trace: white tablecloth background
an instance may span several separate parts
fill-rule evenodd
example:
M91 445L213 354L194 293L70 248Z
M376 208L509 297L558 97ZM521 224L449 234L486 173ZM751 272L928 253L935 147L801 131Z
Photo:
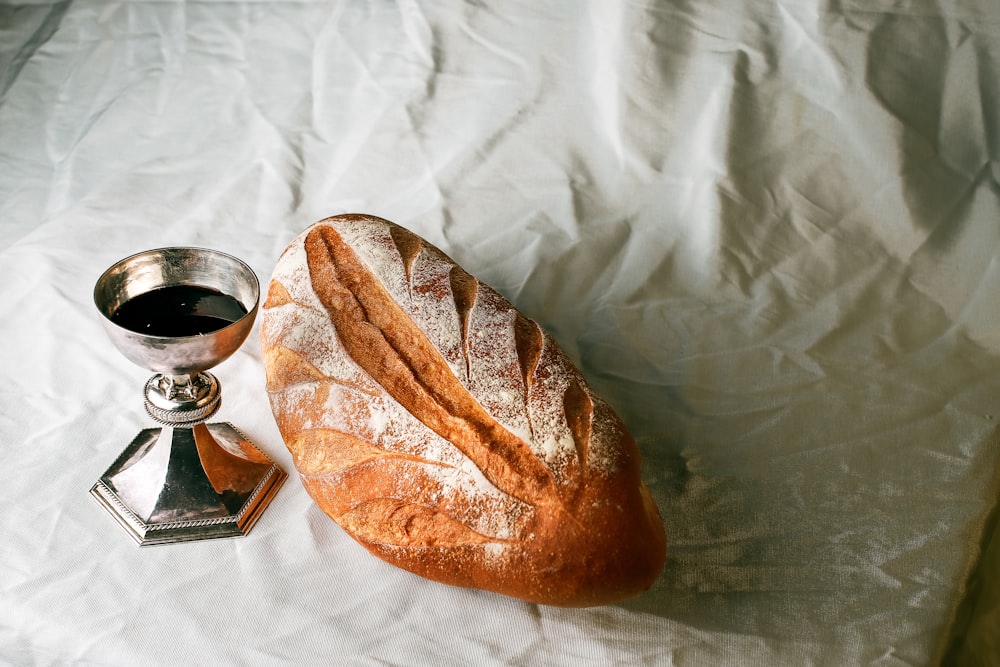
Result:
M990 0L811 0L579 2L340 1L336 2L80 2L0 3L0 662L16 665L285 664L928 665L945 657L998 665L1000 543L988 553L1000 483L1000 5ZM584 610L555 609L425 581L369 556L313 505L297 480L268 408L257 335L215 371L225 388L223 412L293 475L247 538L139 549L86 492L147 420L140 395L148 373L120 357L103 333L91 296L95 280L108 265L133 252L166 245L202 245L240 256L266 280L282 248L311 221L345 211L387 216L424 235L550 330L632 428L644 456L644 475L664 515L670 550L664 574L649 592L623 604Z

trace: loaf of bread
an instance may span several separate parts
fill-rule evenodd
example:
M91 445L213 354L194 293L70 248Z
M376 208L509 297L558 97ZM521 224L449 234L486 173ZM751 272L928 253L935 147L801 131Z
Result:
M660 515L640 475L640 457L631 435L610 407L596 395L550 335L432 245L400 226L368 215L341 215L318 222L299 235L283 253L273 273L261 318L261 342L271 408L304 486L319 507L371 553L398 567L443 583L489 590L537 603L564 606L589 606L617 601L644 591L656 580L665 560L665 536Z

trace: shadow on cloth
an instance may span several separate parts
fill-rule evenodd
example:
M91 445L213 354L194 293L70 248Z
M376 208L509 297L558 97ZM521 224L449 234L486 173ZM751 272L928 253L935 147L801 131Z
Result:
M1000 360L952 325L936 306L910 290L902 300L918 310L885 308L866 319L843 318L843 325L816 331L804 336L810 313L789 309L786 318L774 317L766 334L742 341L757 307L752 304L699 304L679 301L652 312L649 307L608 309L593 321L579 341L584 373L630 426L643 457L643 477L661 510L668 535L668 556L663 574L648 592L619 605L628 610L667 618L697 629L837 645L852 637L891 641L901 627L935 627L937 634L922 640L927 651L941 651L967 575L974 563L987 514L999 495L996 396L1000 395ZM706 308L714 311L714 326L701 337L680 335ZM628 334L650 324L661 327L661 336ZM660 340L656 347L631 342Z

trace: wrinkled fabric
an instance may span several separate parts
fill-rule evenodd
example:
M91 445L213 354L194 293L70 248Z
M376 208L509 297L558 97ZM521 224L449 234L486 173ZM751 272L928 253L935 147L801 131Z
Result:
M989 664L998 659L1000 550L995 508L1000 490L1000 7L991 1L520 2L261 2L5 2L0 5L0 349L0 662L22 665L244 664L849 665ZM149 427L140 391L149 374L122 358L104 336L91 294L103 269L131 253L171 244L213 247L245 259L265 282L284 245L314 220L342 212L366 212L401 222L439 247L549 330L631 428L643 456L643 476L664 516L669 562L651 591L619 605L580 610L549 608L425 581L369 556L314 506L293 474L247 538L137 549L86 492L140 428ZM225 390L221 419L233 422L290 473L294 468L268 409L256 330L239 352L214 370Z

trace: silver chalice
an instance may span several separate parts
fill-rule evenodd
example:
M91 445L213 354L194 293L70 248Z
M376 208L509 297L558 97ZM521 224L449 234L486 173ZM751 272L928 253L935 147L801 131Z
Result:
M257 312L260 292L256 275L244 262L221 252L198 248L173 247L146 251L121 260L104 272L95 285L94 300L110 339L127 360L156 373L145 385L146 413L161 426L142 430L92 488L91 493L139 545L144 545L237 536L248 533L287 475L229 422L206 424L221 406L220 382L208 371L238 350L250 332Z

